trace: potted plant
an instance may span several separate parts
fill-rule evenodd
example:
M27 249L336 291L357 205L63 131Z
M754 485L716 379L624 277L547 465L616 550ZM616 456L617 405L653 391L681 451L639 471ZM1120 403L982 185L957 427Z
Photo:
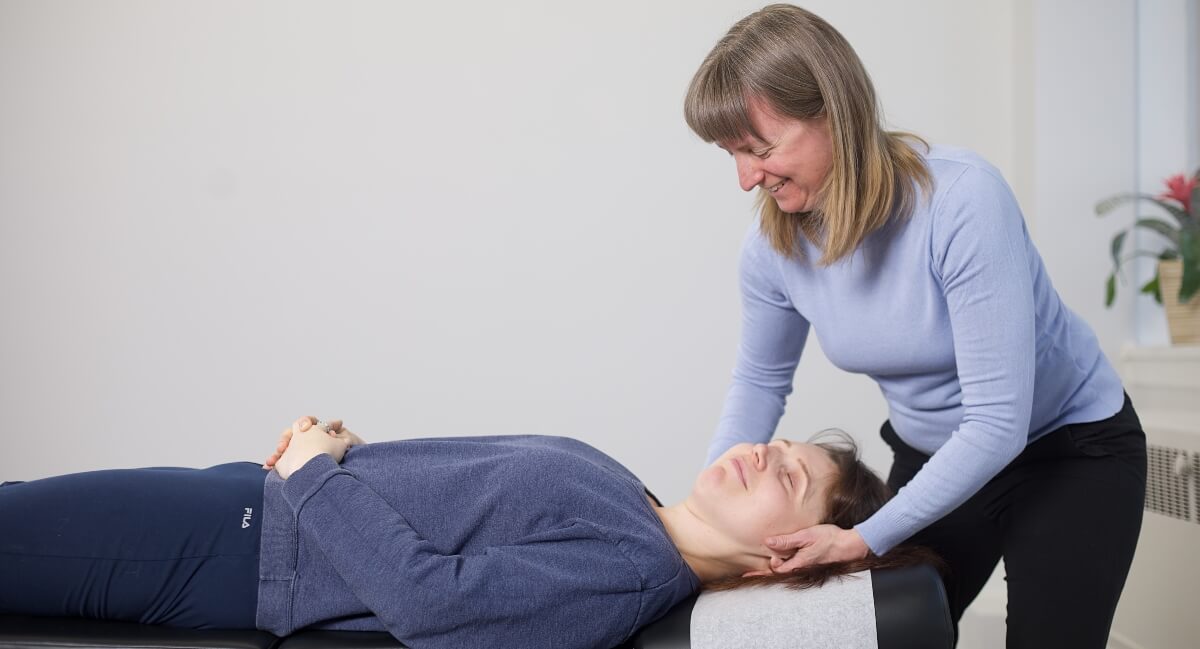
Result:
M1157 196L1143 193L1126 193L1113 196L1098 203L1094 209L1100 217L1127 202L1150 202L1163 210L1173 219L1169 221L1159 217L1139 217L1132 226L1115 235L1111 244L1113 269L1107 280L1105 305L1110 307L1115 299L1117 277L1124 263L1136 257L1149 256L1159 258L1159 263L1154 278L1141 288L1141 292L1154 295L1155 299L1166 308L1172 343L1200 343L1200 226L1200 168L1190 179L1179 173L1166 180L1167 191ZM1122 258L1122 249L1127 235L1137 226L1155 232L1166 241L1166 247L1158 253L1139 250ZM1168 297L1164 305L1163 294Z

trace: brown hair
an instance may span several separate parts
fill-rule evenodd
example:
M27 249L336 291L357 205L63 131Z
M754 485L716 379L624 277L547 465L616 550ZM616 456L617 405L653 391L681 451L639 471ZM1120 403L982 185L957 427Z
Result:
M859 449L852 437L837 428L818 432L809 442L827 451L836 466L836 476L830 488L823 523L832 524L847 530L865 520L887 502L894 495L887 484L859 458ZM901 545L880 556L869 554L865 558L852 561L814 565L788 573L745 577L735 576L708 582L701 587L705 590L720 591L746 587L781 584L793 589L801 589L823 585L830 579L866 570L907 566L924 563L931 564L941 572L946 568L940 558L930 550L921 546Z
M914 134L885 130L871 79L854 50L838 31L815 14L791 5L773 4L738 21L708 54L691 81L685 103L685 117L691 129L707 142L734 140L750 134L762 140L749 121L747 107L751 97L760 98L779 116L801 120L827 118L832 147L832 166L821 190L821 205L809 213L784 213L765 190L760 190L757 200L763 233L777 252L788 257L801 258L797 237L803 235L822 249L821 265L829 265L853 252L870 233L883 226L895 213L906 217L917 204L915 181L927 197L932 190L933 178L913 144L919 142L928 150L928 143Z

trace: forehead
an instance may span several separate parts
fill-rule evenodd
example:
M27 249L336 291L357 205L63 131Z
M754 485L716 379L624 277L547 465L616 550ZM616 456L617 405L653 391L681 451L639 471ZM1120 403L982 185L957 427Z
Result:
M756 134L748 133L736 138L727 139L716 141L717 146L728 151L751 149L767 146L768 144L764 139Z
M769 146L789 132L804 127L801 121L780 116L763 101L751 97L747 102L746 111L746 128L737 134L716 141L717 146L729 150Z
M814 478L836 471L836 465L827 450L815 444L794 442L783 438L777 438L770 443L780 446L785 452L802 460L813 474Z

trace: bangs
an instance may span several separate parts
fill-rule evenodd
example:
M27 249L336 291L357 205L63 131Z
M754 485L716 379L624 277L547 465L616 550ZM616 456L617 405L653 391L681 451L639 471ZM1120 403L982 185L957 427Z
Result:
M685 118L690 128L705 142L737 141L748 135L763 140L754 129L748 116L746 99L747 89L735 80L740 76L729 64L725 58L714 52L715 56L707 60L696 73L690 85L685 102Z

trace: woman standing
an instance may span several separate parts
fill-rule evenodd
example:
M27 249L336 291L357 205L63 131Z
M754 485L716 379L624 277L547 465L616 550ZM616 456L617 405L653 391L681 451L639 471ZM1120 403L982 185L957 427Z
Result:
M848 531L823 524L766 542L794 555L776 571L879 554L908 539L939 552L951 567L947 587L956 622L1004 556L1009 591L1008 647L1103 647L1136 545L1145 489L1145 440L1135 411L1089 326L1065 306L1050 282L1012 192L996 168L969 151L929 146L916 136L883 130L871 81L852 47L823 19L793 5L772 5L739 21L709 53L691 83L684 110L691 129L733 156L742 190L758 188L761 217L744 240L740 268L744 326L734 377L708 458L738 442L767 440L775 430L810 328L831 361L844 370L867 374L877 382L890 410L881 432L895 453L888 484L899 493L886 506Z

